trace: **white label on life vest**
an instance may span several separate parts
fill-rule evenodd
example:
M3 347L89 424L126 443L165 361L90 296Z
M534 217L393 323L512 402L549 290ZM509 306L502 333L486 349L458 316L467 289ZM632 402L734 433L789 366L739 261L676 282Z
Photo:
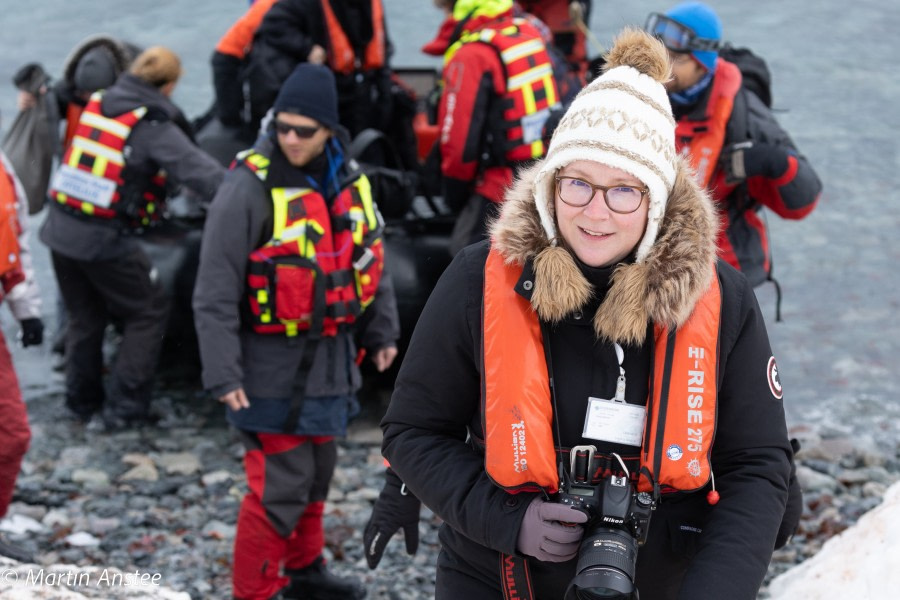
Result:
M530 115L527 115L521 119L523 143L529 144L542 139L543 133L543 128L545 123L549 117L550 112L547 108Z
M640 447L642 442L646 410L643 406L589 397L583 433L584 437L591 439Z
M115 181L97 176L85 171L66 165L61 165L53 176L52 189L76 199L104 208L109 208L117 186Z

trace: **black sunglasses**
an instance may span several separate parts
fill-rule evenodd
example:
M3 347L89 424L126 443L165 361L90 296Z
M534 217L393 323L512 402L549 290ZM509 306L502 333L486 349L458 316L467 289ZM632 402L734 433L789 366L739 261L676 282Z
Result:
M312 137L322 128L321 125L311 126L302 126L292 125L276 119L273 123L278 134L285 135L292 131L293 131L298 138L304 139L308 139Z

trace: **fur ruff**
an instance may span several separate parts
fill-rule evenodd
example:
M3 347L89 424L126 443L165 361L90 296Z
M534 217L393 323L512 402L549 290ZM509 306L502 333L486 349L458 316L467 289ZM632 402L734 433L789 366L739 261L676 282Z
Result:
M656 241L642 263L621 264L614 272L607 296L593 317L593 325L598 338L625 344L641 344L646 336L648 322L669 327L678 327L686 321L698 300L707 289L715 272L716 240L719 224L715 210L708 196L696 183L686 159L678 157L676 167L676 179ZM491 226L492 243L508 264L524 265L528 260L534 261L535 285L531 303L540 317L548 322L556 322L584 306L593 292L569 251L551 244L542 228L532 192L533 181L541 166L540 162L521 174L507 194L500 216ZM555 222L555 210L550 205L551 215Z

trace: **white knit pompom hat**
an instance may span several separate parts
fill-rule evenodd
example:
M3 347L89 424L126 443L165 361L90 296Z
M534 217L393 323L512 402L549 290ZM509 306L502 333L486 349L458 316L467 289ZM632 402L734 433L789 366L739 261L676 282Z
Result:
M642 262L654 243L675 178L675 123L664 84L671 76L668 54L662 43L644 31L628 28L619 35L608 55L604 74L594 80L581 91L563 117L554 133L545 160L534 181L534 195L543 228L550 242L556 244L555 209L555 176L561 168L577 160L591 160L625 171L641 180L649 189L649 211L647 227L636 253L636 262Z

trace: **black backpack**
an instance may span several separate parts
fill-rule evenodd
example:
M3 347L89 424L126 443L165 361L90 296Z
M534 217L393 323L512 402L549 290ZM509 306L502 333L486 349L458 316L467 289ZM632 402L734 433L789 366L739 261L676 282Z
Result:
M742 86L756 95L767 107L772 108L771 74L765 60L746 47L735 47L726 42L719 50L719 56L725 60L734 64L739 68L743 78Z

